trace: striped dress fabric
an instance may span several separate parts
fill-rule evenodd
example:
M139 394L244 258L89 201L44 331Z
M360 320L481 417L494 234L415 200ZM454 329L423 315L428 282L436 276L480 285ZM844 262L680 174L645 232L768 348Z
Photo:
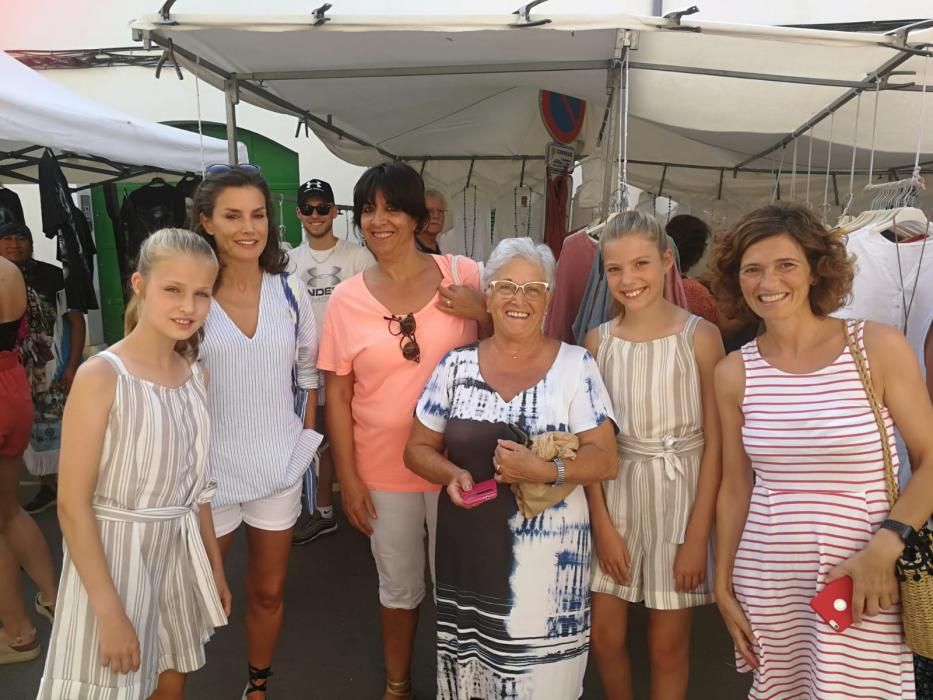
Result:
M243 503L265 498L295 486L308 469L322 438L320 434L303 426L303 420L296 414L292 386L292 369L297 369L297 385L303 389L319 388L320 381L316 367L318 338L313 308L308 293L298 293L297 325L286 294L284 276L265 273L262 280L257 324L253 336L247 337L214 298L205 325L205 335L201 347L201 359L210 376L207 398L213 429L209 460L212 475L217 482L217 493L213 501L214 507Z
M195 363L191 377L182 385L173 389L130 375L119 358L108 351L100 353L118 372L115 395L101 453L98 480L93 499L99 533L113 582L140 643L141 663L138 671L119 675L101 666L99 628L86 591L66 546L53 629L38 695L39 700L142 700L152 695L160 672L170 669L188 673L205 664L205 646L215 627L226 623L207 562L197 523L197 507L209 500L214 489L207 472L209 425L202 374Z
M818 700L906 700L915 698L912 656L905 645L898 606L837 634L810 609L809 602L824 586L827 572L864 546L889 512L880 434L853 358L847 347L832 364L809 374L788 374L770 365L760 354L755 340L742 347L745 374L743 443L756 477L745 528L736 555L733 574L734 591L748 618L756 643L754 650L759 663L749 697L757 699ZM889 443L894 450L893 420L882 407ZM855 321L861 353L864 323ZM739 671L751 670L741 657L736 656Z
M611 335L609 323L602 324L596 361L611 396L620 427L617 439L619 450L619 472L615 479L603 483L608 512L628 548L632 559L632 584L620 585L594 562L593 592L609 594L631 602L641 602L653 609L682 609L711 603L709 579L691 592L676 592L672 569L679 545L683 542L695 498L704 444L702 430L703 416L699 372L695 357L693 340L699 317L691 315L680 332L650 341L632 342Z

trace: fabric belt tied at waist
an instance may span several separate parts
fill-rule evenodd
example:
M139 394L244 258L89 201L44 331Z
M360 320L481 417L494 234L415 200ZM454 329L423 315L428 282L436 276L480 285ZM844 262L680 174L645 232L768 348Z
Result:
M180 521L182 535L195 578L195 587L204 612L213 628L227 625L227 619L217 592L211 566L201 538L198 511L198 506L174 506L131 510L103 504L94 504L93 509L98 520L119 522L144 523L176 520Z
M671 480L685 476L684 466L680 456L701 449L704 445L704 437L702 431L698 431L692 434L679 438L671 436L667 436L659 440L640 440L627 437L619 439L618 443L622 458L659 458L663 460L666 477Z

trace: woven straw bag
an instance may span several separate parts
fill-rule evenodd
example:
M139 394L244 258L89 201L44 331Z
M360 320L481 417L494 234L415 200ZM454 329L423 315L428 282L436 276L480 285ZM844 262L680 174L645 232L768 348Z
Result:
M896 565L896 575L899 581L901 604L901 614L907 645L916 653L925 657L933 657L933 532L926 526L918 531L914 542L906 545ZM861 381L868 397L875 420L881 435L882 449L889 502L892 508L898 497L898 480L894 468L890 445L879 402L875 394L866 359L856 337L858 322L847 322L847 343L858 370Z

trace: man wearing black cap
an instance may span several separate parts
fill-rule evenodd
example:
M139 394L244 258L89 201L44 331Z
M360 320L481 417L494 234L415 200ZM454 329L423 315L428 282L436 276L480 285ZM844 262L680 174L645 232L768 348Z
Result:
M65 296L65 283L63 269L34 259L32 235L28 227L20 223L8 223L0 226L0 255L19 266L28 287L36 293L38 308L29 308L29 334L22 348L35 410L32 440L24 458L28 471L40 480L40 490L23 508L30 513L38 513L54 505L57 499L57 474L61 420L65 398L81 360L86 338L85 309L72 308Z
M359 273L374 263L374 258L366 248L336 237L333 231L333 223L338 214L331 185L321 179L311 179L299 186L297 197L297 215L303 227L304 241L289 252L289 269L307 284L312 301L319 335L322 328L327 304L335 286L340 282ZM334 466L329 452L324 445L320 451L319 480L316 497L317 511L313 514L303 513L295 527L293 539L295 544L305 544L324 534L336 531L337 525L333 514L332 495ZM320 424L317 429L322 433L324 411L319 408ZM321 389L318 404L323 405L324 393Z

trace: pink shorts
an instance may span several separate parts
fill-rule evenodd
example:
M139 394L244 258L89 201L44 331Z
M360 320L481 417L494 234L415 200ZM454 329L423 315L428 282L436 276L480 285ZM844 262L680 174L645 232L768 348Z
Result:
M25 371L19 361L19 353L15 351L2 351L0 355L0 457L18 457L24 452L29 443L33 419L33 405Z

